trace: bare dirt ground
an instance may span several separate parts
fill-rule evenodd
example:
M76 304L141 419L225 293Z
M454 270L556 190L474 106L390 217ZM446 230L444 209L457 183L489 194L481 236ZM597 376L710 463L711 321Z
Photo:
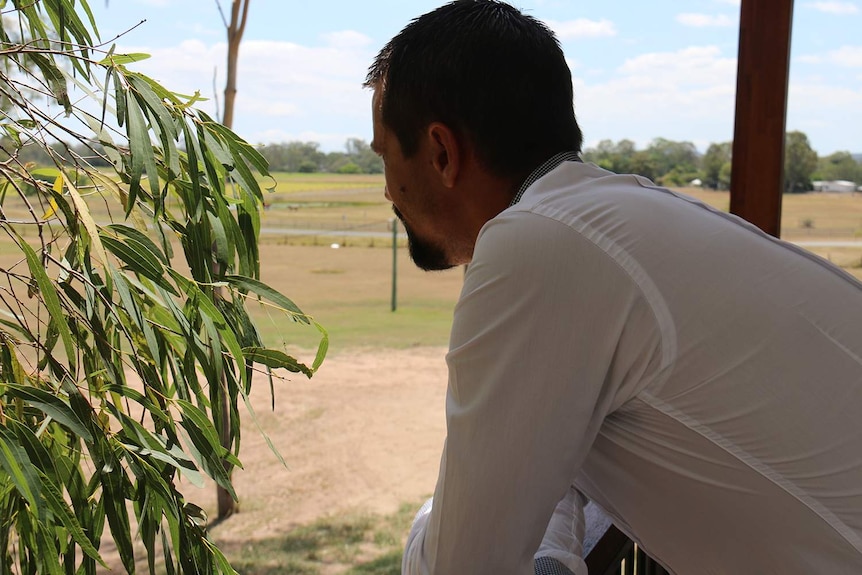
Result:
M273 411L267 378L257 377L250 397L260 426L287 463L286 468L273 453L251 417L244 413L240 458L245 468L234 472L234 484L240 499L240 512L210 528L210 535L222 549L238 549L258 542L281 538L292 530L320 519L363 514L391 515L404 503L415 503L416 507L433 492L445 433L444 405L446 385L445 347L416 347L405 349L352 349L328 357L312 380L290 373L290 380L275 380L275 409ZM204 488L183 485L186 498L204 509L211 520L216 516L215 482L208 481ZM110 568L105 573L124 573L110 535L104 535L100 552ZM339 565L323 566L325 573L338 572ZM140 561L145 555L142 547L135 552Z
M235 486L240 498L241 512L211 530L217 541L268 537L323 516L352 512L392 513L404 502L417 501L433 492L445 432L444 403L446 384L445 348L414 348L402 350L350 350L328 358L311 381L296 375L289 381L275 382L276 407L272 412L267 381L259 380L251 396L259 422L290 468L283 467L254 426L250 417L245 419L240 458L246 468L235 472ZM215 511L215 488L210 484L204 489L191 488L187 495L214 517Z

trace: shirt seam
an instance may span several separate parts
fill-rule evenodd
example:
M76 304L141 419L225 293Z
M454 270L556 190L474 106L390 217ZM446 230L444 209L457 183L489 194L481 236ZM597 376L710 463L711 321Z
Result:
M587 224L575 215L563 220L561 210L549 209L541 202L521 211L521 213L532 214L564 226L607 255L634 284L649 307L660 333L662 354L662 360L658 372L660 377L651 383L659 386L670 376L671 366L675 363L677 354L676 329L668 307L656 285L636 259L614 241ZM626 255L625 261L622 260L621 255Z

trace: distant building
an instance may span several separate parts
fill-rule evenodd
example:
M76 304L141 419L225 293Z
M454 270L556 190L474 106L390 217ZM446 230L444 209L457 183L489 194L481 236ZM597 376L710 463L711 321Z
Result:
M826 192L851 193L858 190L854 182L843 180L834 180L832 181L816 181L812 182L814 192Z

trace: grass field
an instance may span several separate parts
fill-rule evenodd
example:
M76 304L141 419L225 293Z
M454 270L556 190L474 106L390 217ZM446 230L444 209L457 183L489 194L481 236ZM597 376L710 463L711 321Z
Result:
M453 308L460 290L463 272L459 269L433 273L422 273L411 264L405 248L398 249L397 280L397 311L391 312L392 290L392 248L344 247L336 249L326 246L291 245L282 238L266 237L261 248L262 280L286 294L329 331L332 352L349 347L405 347L421 345L443 345L447 342ZM287 344L306 348L315 344L316 332L304 325L292 324L285 326L281 319L269 317L265 310L252 306L252 310L266 338L275 338Z
M407 347L415 345L444 345L447 340L452 311L458 296L463 272L458 270L430 274L419 271L410 262L405 249L398 250L398 311L390 312L392 272L391 238L387 237L356 237L343 235L339 230L361 230L386 232L392 209L383 196L383 181L381 176L331 176L315 178L279 174L271 206L263 215L262 225L271 232L262 237L263 280L286 293L330 331L333 352L349 347ZM792 241L862 241L862 195L806 194L784 196L783 235ZM271 321L262 311L258 313L266 338L276 338L291 346L310 347L316 335L310 330ZM814 252L844 267L862 280L862 247L856 247L811 248ZM680 190L722 210L729 208L729 193L694 189ZM276 232L285 229L324 229L332 230L326 234L284 235ZM308 191L302 187L309 181L316 185L331 181L333 187ZM338 243L339 249L330 248L331 243Z

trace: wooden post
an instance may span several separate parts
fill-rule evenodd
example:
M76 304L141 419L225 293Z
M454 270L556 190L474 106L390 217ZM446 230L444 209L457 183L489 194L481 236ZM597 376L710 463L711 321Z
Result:
M779 236L783 182L784 145L793 0L742 0L741 6L735 124L732 157L731 192L730 211L756 225L771 235Z

